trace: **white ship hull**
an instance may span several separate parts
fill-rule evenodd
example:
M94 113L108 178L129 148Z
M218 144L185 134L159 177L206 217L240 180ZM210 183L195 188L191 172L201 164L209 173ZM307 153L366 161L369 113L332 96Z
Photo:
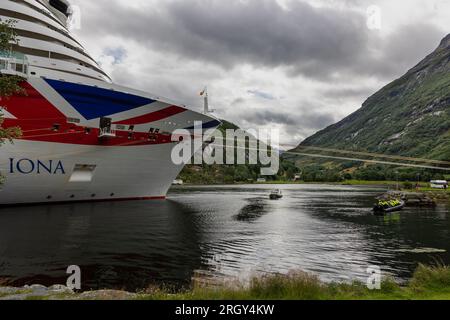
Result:
M132 199L164 199L172 183L182 169L181 165L175 165L171 158L173 146L172 134L182 128L191 138L194 134L194 125L200 121L205 129L215 128L221 123L209 116L192 111L184 106L152 94L113 84L108 76L70 33L67 27L69 4L67 0L2 0L0 4L0 17L2 21L13 19L18 41L6 52L0 52L0 74L5 75L15 75L23 78L21 85L26 94L18 93L8 98L0 97L0 111L4 118L3 128L19 127L23 134L12 142L0 146L0 172L5 179L0 188L0 205L12 205L80 201L98 201Z
M172 133L178 129L183 129L192 138L194 133L193 124L198 121L207 126L204 129L217 127L221 122L207 116L176 106L155 100L143 106L130 108L122 112L109 111L107 104L118 99L150 99L130 89L125 93L119 91L120 87L113 86L114 90L43 79L31 79L21 85L27 90L27 95L16 95L3 101L3 112L6 116L4 127L20 127L23 132L21 137L0 147L0 171L5 180L0 189L0 205L9 205L81 201L100 201L138 199L164 199L173 181L184 167L172 162L172 151L177 142L172 142ZM83 90L89 90L88 98L98 103L86 110L76 105L78 100L87 98L82 95ZM111 123L106 135L102 136L101 118L91 112L106 113ZM75 94L71 97L62 98L68 85ZM121 101L121 108L130 100Z
M16 140L13 144L7 144L1 147L1 159L0 165L1 171L6 178L4 185L0 187L0 205L12 205L30 203L68 202L75 201L96 201L142 199L164 199L172 182L182 170L182 166L177 166L172 163L170 156L173 145L169 144L150 146L124 147L75 146L67 144L59 144L44 142L32 142ZM92 176L92 180L88 182L70 182L74 167L78 164L91 164L97 166Z

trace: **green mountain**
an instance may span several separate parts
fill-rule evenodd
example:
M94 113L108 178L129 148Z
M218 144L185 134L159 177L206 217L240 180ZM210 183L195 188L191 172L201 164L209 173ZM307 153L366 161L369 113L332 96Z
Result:
M251 183L256 181L260 177L261 167L260 165L252 165L248 164L238 165L209 165L205 164L197 165L191 164L186 166L180 174L178 178L189 184L222 184L243 183ZM298 170L292 162L288 161L281 161L280 165L280 169L277 175L269 177L265 177L268 181L273 180L281 181L293 179ZM226 130L231 129L236 130L240 129L238 126L225 120L221 120L222 123L219 129L225 137Z
M359 110L337 123L317 133L303 141L295 152L305 152L306 147L315 147L413 157L418 157L428 159L450 161L450 33L442 41L437 49L404 75L386 86L365 101ZM329 170L338 168L341 174L355 171L354 168L367 168L368 165L355 162L349 162L302 158L296 163L302 166L315 165L319 164L323 167L325 163ZM386 166L377 166L376 170L383 170Z
M410 157L446 161L450 161L450 33L442 41L437 49L404 75L386 86L365 101L359 110L337 123L304 140L293 152L326 154L341 157L350 157L354 151L397 156ZM424 180L436 177L442 177L449 173L438 170L426 170L390 165L371 164L362 162L305 157L296 158L296 165L301 168L305 181L334 181L348 179L377 180L415 180L419 176ZM316 148L339 150L342 152L322 151ZM365 158L358 153L355 158ZM367 155L365 159L376 159ZM341 153L349 150L348 154Z

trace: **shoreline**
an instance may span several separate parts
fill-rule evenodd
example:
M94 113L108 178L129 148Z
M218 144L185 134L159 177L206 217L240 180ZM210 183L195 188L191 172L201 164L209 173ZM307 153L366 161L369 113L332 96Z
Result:
M404 182L388 181L370 181L348 180L341 182L294 182L280 181L253 183L216 184L193 184L173 185L171 190L180 190L186 188L218 187L220 186L224 187L243 186L264 186L287 185L293 186L296 185L318 185L339 186L372 187L387 188L388 190L383 194L379 196L382 197L391 192L395 193L411 195L415 195L420 198L426 198L432 201L436 204L446 204L450 205L450 189L434 189L430 188L428 183L419 183L419 189L406 189L402 186ZM401 187L397 190L397 186Z
M421 182L419 185L419 189L406 189L402 186L404 182L388 181L373 181L351 180L340 182L296 182L282 181L264 182L252 183L214 184L193 184L173 185L170 189L182 189L185 187L203 187L226 186L232 187L235 186L261 186L284 185L318 185L341 186L363 186L382 187L386 187L391 191L395 191L407 193L420 193L429 196L438 200L450 200L450 189L434 189L430 188L428 183ZM397 191L396 189L397 185L401 187ZM391 187L395 187L395 189L390 190Z
M256 182L246 182L224 183L215 183L211 184L195 183L185 183L182 185L172 185L172 187L194 186L220 186L259 185L322 185L344 185L367 186L396 186L397 184L401 186L405 182L387 181L375 181L353 180L346 180L341 182L306 182L302 181L298 182L290 181L278 181ZM421 187L424 188L430 184L421 182Z
M151 287L144 291L135 293L117 290L99 290L77 293L62 285L55 285L48 288L40 285L25 286L21 288L5 287L0 287L0 300L161 300L165 301L174 300L182 300L186 301L195 300L450 300L450 268L446 266L429 266L419 265L414 274L407 284L401 286L390 278L383 279L379 290L370 290L365 283L360 282L344 283L326 283L320 280L318 276L299 271L290 273L286 275L266 275L252 278L248 286L238 282L224 282L218 285L202 281L193 284L192 288L176 293L172 293L164 289Z
M380 181L376 181L364 183L357 183L335 182L299 182L277 181L271 182L256 182L250 183L252 182L234 183L222 183L206 184L186 183L182 185L172 185L172 188L193 187L203 187L226 186L246 186L246 185L250 186L254 185L257 186L261 186L268 185L266 186L275 185L327 185L334 186L338 185L349 186L376 186L380 187L395 186L394 184L390 183L384 183Z

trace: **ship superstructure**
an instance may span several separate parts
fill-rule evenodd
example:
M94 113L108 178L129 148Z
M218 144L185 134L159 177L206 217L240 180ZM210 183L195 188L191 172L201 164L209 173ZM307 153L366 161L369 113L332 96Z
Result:
M175 143L171 138L173 132L178 129L193 130L195 122L201 122L204 129L215 128L221 123L210 116L191 111L186 107L155 95L114 84L109 77L68 30L67 23L70 16L70 4L64 0L0 0L0 17L2 21L14 20L14 27L18 41L12 45L12 51L0 53L0 71L4 76L15 75L22 77L25 94L0 99L0 111L5 118L4 127L21 127L23 135L12 143L7 143L0 148L0 171L7 178L0 190L0 205L79 201L97 201L125 199L164 199L171 184L182 169L182 165L176 165L172 162L171 153Z

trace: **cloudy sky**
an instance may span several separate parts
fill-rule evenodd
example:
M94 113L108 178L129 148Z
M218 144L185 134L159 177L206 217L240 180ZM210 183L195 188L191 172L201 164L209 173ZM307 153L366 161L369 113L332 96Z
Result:
M218 117L234 122L243 128L278 128L281 132L281 143L296 145L309 135L341 119L360 107L364 100L388 83L402 75L438 46L440 40L450 32L450 0L198 0L70 0L81 11L81 27L74 31L83 44L117 83L137 88L176 100L198 111L202 110L202 101L198 93L208 85L212 105Z

